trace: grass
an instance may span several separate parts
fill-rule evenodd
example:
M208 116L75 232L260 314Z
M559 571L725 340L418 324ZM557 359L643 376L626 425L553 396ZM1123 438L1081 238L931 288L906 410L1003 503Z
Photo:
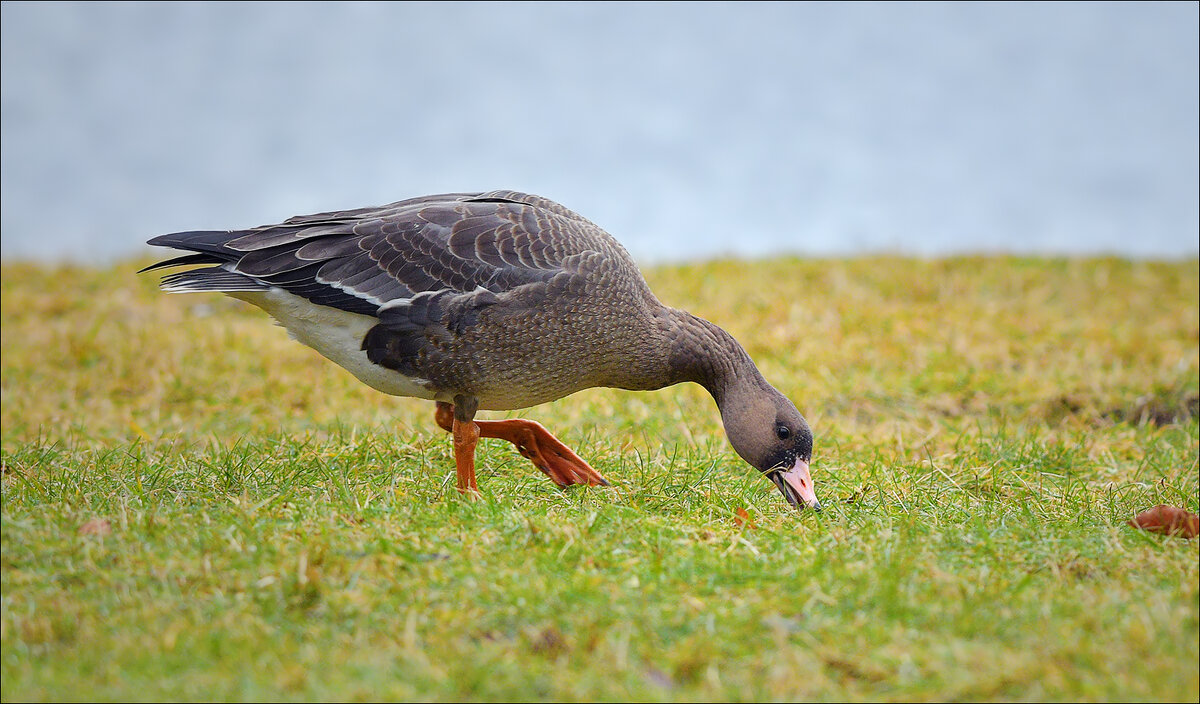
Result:
M1198 510L1199 264L978 257L940 260L874 259L717 263L656 268L645 273L661 299L722 324L744 343L766 375L804 411L816 433L814 477L826 511L797 513L727 446L711 399L692 385L647 394L593 389L524 413L543 422L615 482L614 488L558 490L510 448L494 442L481 445L479 502L456 495L448 438L433 424L431 403L382 396L293 341L253 308L219 296L165 296L132 264L104 270L5 263L2 272L2 690L7 700L708 699L1196 700L1200 695L1197 542L1139 533L1123 523L1139 509L1163 502Z

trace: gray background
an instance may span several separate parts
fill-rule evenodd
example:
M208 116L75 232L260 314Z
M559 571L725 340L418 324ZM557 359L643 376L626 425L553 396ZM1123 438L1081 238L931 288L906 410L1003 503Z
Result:
M432 192L513 188L552 197L603 225L645 262L723 255L1005 252L1195 257L1198 247L1198 4L605 4L4 4L2 10L2 256L99 262L144 253L147 236L182 229L247 227L302 213L379 204Z

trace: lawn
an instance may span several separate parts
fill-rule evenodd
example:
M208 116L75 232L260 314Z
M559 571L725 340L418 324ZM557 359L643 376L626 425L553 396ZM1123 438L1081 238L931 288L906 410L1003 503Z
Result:
M1196 511L1200 502L1200 263L993 258L728 261L652 268L645 273L660 299L723 325L744 344L767 378L796 402L816 434L813 474L825 511L795 511L727 446L712 399L692 384L644 394L595 388L521 414L542 421L615 484L561 491L503 442L481 442L478 501L457 495L449 437L433 423L432 403L382 396L287 336L257 309L218 295L166 296L136 262L102 269L5 263L2 270L2 694L4 700L339 700L356 699L621 700L1197 700L1200 696L1200 542L1138 532L1124 523L1139 510L1164 502Z

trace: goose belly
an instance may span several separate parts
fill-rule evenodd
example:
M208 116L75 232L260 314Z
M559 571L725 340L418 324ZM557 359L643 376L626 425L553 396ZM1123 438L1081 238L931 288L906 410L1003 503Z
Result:
M439 393L427 380L404 375L371 362L361 347L364 336L379 321L373 317L315 304L304 298L275 287L266 291L226 292L231 296L248 302L263 309L288 331L291 338L317 351L323 356L347 370L362 382L386 394L434 400L452 401L452 394Z

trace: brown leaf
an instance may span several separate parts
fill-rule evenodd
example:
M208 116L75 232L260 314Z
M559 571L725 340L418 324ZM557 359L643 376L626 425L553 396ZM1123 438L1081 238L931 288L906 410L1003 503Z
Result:
M534 653L555 657L570 649L565 637L555 626L551 625L541 630L537 635L532 638L531 649Z
M1134 519L1127 521L1129 525L1149 532L1176 535L1190 540L1200 534L1200 516L1177 507L1166 505L1159 505L1139 513Z
M750 529L754 529L757 527L755 522L751 520L748 513L745 508L740 507L736 509L736 514L734 518L735 524L740 527L744 527Z
M111 525L108 520L95 518L80 525L77 532L82 535L98 535L103 536L111 533Z

